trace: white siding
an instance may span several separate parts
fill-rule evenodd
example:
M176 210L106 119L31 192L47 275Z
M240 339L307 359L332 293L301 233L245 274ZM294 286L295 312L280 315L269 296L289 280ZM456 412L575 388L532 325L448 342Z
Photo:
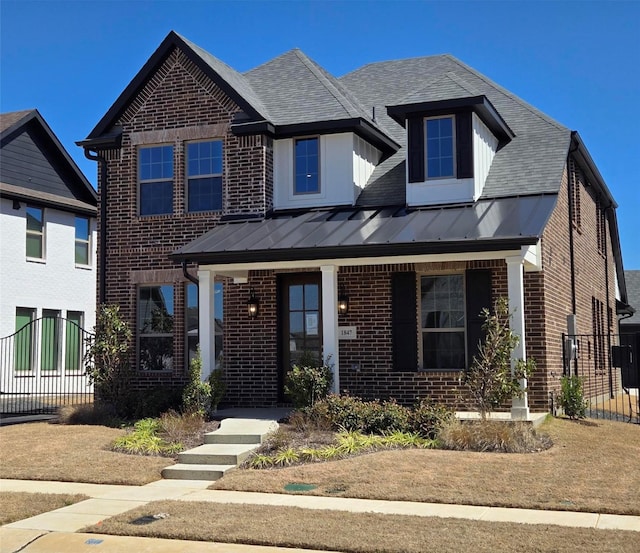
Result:
M439 179L430 179L424 182L414 183L409 183L407 173L406 180L406 190L407 204L412 206L446 204L476 201L482 193L490 167L498 145L498 141L491 132L477 116L473 114L472 124L473 140L473 155L474 177L465 179L455 179L451 178Z
M20 202L21 208L15 211L11 200L3 198L0 202L0 338L13 334L15 330L16 307L36 308L36 317L41 317L43 309L59 310L64 318L69 310L84 312L84 327L91 332L95 324L96 291L96 220L91 218L91 266L79 268L75 264L75 214L50 208L44 208L45 240L45 259L40 262L26 260L26 202Z
M361 190L365 185L380 157L379 151L352 133L340 133L320 136L320 192L316 194L294 194L293 185L294 157L293 151L294 139L274 140L274 209L280 209L350 205L354 204Z
M474 195L473 199L476 200L481 196L491 165L497 149L498 143L497 139L474 112L472 120L473 130Z

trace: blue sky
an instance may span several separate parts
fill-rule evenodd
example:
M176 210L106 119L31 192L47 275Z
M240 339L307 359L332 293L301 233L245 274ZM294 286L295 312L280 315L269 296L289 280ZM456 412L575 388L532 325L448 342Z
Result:
M248 70L296 46L337 77L369 62L445 53L456 56L571 129L578 130L619 205L618 214L625 269L640 269L640 114L640 1L432 2L289 1L269 2L190 0L174 1L112 0L0 0L0 110L4 112L37 107L92 183L96 181L96 164L85 159L74 141L84 139L172 28L239 71Z

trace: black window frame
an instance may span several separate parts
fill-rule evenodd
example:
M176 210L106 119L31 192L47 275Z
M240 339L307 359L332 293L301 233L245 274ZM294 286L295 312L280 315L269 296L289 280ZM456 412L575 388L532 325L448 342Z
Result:
M293 150L292 154L293 158L293 192L294 196L316 195L322 193L321 174L321 141L320 136L306 136L304 137L298 137L293 139ZM309 191L298 191L297 186L298 163L297 148L298 143L303 141L315 141L317 145L317 152L316 156L317 164L316 168L317 182L317 190Z

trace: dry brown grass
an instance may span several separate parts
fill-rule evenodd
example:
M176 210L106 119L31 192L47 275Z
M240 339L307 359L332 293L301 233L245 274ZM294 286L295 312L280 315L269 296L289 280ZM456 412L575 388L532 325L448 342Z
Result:
M69 426L37 422L0 427L0 478L65 481L117 484L142 485L161 478L160 471L172 461L166 458L134 456L107 450L110 444L115 438L124 434L124 430L98 426Z
M583 553L593 551L600 553L636 553L640 547L640 533L551 526L484 522L467 520L309 510L287 507L244 505L224 505L196 502L178 502L165 501L152 503L104 521L99 525L84 530L90 532L178 539L321 549L358 553L424 553L428 551L443 553L458 553L463 550L476 553L525 552ZM167 513L168 517L145 524L154 514Z
M0 492L0 526L60 508L88 499L89 497L77 494L72 495L68 494L37 494L21 492Z
M290 482L314 484L318 487L306 494L427 502L450 503L640 515L637 491L640 487L640 426L606 421L590 421L576 422L557 418L544 424L543 430L551 436L555 445L548 450L532 454L512 454L427 450L384 451L343 460L278 469L233 471L210 487L218 489L285 493L284 486Z

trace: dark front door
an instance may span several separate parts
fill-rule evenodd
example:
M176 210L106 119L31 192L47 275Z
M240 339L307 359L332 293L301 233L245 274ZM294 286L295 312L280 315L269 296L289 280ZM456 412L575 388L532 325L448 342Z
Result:
M280 321L278 326L280 330L280 353L281 381L280 391L283 396L284 376L293 364L313 358L316 362L321 360L322 344L321 287L321 275L316 273L306 273L293 275L282 275L280 282Z

